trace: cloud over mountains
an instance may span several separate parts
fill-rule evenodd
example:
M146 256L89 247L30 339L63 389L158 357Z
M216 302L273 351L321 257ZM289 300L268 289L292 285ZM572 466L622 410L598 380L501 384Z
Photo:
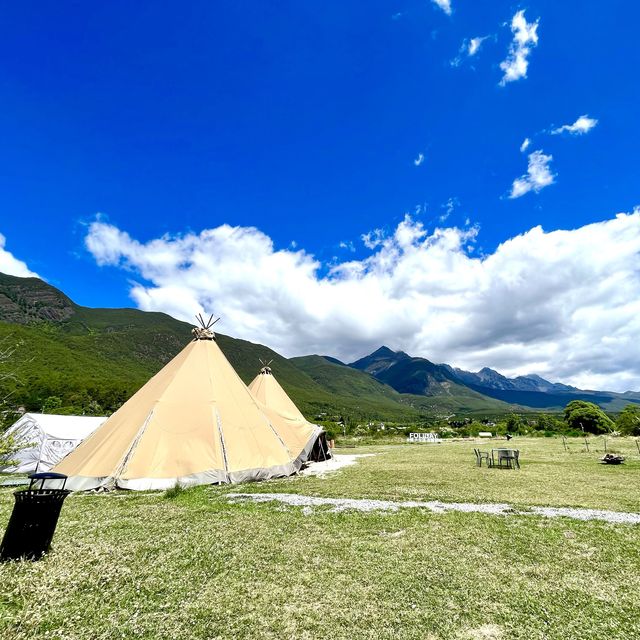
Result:
M500 244L492 253L480 256L474 247L480 232L476 227L428 229L408 215L386 238L379 234L364 258L337 263L324 272L318 260L303 250L277 249L271 239L257 228L223 225L197 233L165 236L142 244L114 225L98 220L90 225L85 243L98 264L118 267L132 274L131 297L141 309L163 311L189 321L198 310L222 315L221 330L235 336L264 343L285 354L328 353L346 359L358 357L382 344L473 370L488 365L510 375L533 372L584 387L617 389L640 388L640 274L637 267L640 254L640 209L572 230L545 231L538 226Z
M17 258L5 248L6 244L6 239L4 235L0 233L0 272L10 275L21 277L39 277L38 274L30 270L25 262Z

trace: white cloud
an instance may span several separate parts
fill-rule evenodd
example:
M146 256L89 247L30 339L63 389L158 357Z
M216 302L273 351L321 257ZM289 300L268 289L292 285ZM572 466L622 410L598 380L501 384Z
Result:
M361 238L366 248L372 250L381 245L386 235L383 229L377 228L362 235Z
M553 156L544 154L542 150L538 150L529 154L527 173L513 181L512 188L509 197L512 199L520 197L531 191L538 192L545 187L554 183L555 176L552 172L549 166Z
M528 137L524 139L524 140L520 147L520 152L524 153L530 145L531 144L531 140Z
M440 208L444 209L444 213L439 216L439 221L442 223L446 221L456 208L460 205L460 200L456 197L452 197L447 200L447 202Z
M416 159L413 160L415 166L419 166L422 165L425 159L425 157L423 153L419 153Z
M0 233L0 273L22 277L41 277L36 273L31 271L25 262L14 257L14 255L5 249L6 243L6 239L4 235Z
M476 55L479 51L483 42L489 37L487 36L483 37L479 37L473 38L469 41L467 49L467 54L471 57Z
M409 216L364 259L336 263L328 270L305 251L277 250L270 238L256 228L223 226L178 236L165 236L143 244L112 225L97 221L91 225L85 243L99 264L123 267L139 281L132 285L131 295L140 309L164 311L190 322L197 311L221 314L220 331L270 346L288 356L324 352L349 361L383 345L472 370L488 365L508 375L534 373L587 388L640 389L640 274L637 267L640 256L640 209L575 229L546 232L539 226L502 243L488 256L469 251L479 234L478 228L439 228L431 232Z
M457 67L461 65L464 59L475 56L479 51L484 41L492 36L485 36L483 37L476 37L469 40L465 39L460 47L458 55L450 62L451 66Z
M528 23L524 15L524 10L520 10L513 17L511 23L511 29L514 35L513 40L510 46L507 58L500 63L500 67L504 74L500 82L502 86L509 82L515 81L522 78L526 78L529 64L528 58L533 47L537 46L538 40L537 30L539 23L539 18L534 22Z
M451 0L433 0L431 1L435 4L441 9L448 15L452 14Z
M575 135L582 135L587 133L597 125L598 120L585 115L581 115L573 124L568 125L564 125L551 131L551 133L556 135L565 132Z
M350 252L354 252L357 250L356 249L352 241L341 241L339 244L339 248L350 251Z

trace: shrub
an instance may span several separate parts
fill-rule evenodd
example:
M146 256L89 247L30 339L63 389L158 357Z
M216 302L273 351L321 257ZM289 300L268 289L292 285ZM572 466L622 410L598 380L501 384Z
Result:
M640 436L640 407L636 404L627 404L621 412L616 422L616 427L622 434L634 436Z

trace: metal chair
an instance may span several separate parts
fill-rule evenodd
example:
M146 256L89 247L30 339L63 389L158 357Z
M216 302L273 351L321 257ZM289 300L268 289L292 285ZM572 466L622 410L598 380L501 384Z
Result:
M487 466L488 467L492 466L490 456L488 452L481 451L474 447L474 451L476 458L476 466L481 467L482 465L482 459L486 460Z

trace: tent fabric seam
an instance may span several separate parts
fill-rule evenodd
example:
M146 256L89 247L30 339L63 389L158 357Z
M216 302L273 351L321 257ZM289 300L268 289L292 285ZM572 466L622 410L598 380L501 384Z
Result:
M227 454L226 446L220 415L217 409L218 408L214 408L216 418L216 422L221 448L225 473L228 477L229 472L229 468Z
M135 437L131 445L124 455L121 461L116 468L113 475L113 479L117 482L126 472L129 462L145 432L147 427L153 416L155 407L153 407Z

